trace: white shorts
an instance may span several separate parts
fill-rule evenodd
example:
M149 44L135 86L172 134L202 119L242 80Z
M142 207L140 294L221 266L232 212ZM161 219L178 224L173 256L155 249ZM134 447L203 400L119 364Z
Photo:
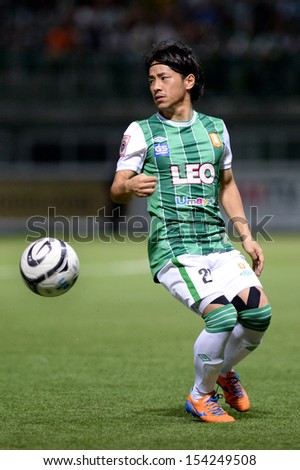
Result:
M189 308L198 313L202 314L207 305L219 296L223 295L231 302L234 297L244 289L254 286L263 288L261 284L254 272L242 254L237 249L232 251L219 253L213 253L206 255L197 255L189 254L181 255L169 261L157 274L158 281L176 298Z

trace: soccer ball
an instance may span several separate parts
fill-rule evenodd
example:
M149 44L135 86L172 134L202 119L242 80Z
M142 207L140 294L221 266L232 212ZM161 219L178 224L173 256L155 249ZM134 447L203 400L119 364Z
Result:
M24 251L21 257L20 264L20 271L23 279L28 288L37 294L47 297L55 297L64 294L73 286L77 279L79 274L80 266L78 257L74 249L67 243L61 240L54 238L42 238L30 244Z

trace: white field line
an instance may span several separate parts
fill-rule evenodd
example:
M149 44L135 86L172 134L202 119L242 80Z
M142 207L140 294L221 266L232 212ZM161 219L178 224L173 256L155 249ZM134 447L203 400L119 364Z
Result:
M147 259L142 259L140 260L114 261L110 263L101 264L101 262L97 263L82 263L80 271L80 277L106 277L110 276L115 277L115 276L136 275L150 273L150 271ZM15 265L0 265L0 280L10 280L17 279L20 275L19 271L19 267Z

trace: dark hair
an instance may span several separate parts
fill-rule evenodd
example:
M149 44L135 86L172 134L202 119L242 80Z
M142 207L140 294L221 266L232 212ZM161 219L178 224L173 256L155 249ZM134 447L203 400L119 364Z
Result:
M195 76L195 84L191 90L191 97L192 101L196 101L203 94L204 84L203 70L201 65L193 53L192 49L190 47L179 41L174 41L166 40L154 45L152 50L145 57L145 66L148 74L152 63L155 62L169 66L172 70L185 76L192 74Z

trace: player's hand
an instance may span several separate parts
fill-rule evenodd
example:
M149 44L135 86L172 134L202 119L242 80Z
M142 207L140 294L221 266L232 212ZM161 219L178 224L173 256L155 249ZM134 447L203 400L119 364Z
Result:
M154 176L148 176L143 173L140 174L135 176L129 179L127 184L129 185L129 189L135 196L140 197L147 197L153 194L155 190L156 186L157 178Z
M256 275L259 276L261 275L264 265L264 257L262 249L258 243L254 240L248 238L242 242L242 245L245 251L248 253L252 260L252 267Z

